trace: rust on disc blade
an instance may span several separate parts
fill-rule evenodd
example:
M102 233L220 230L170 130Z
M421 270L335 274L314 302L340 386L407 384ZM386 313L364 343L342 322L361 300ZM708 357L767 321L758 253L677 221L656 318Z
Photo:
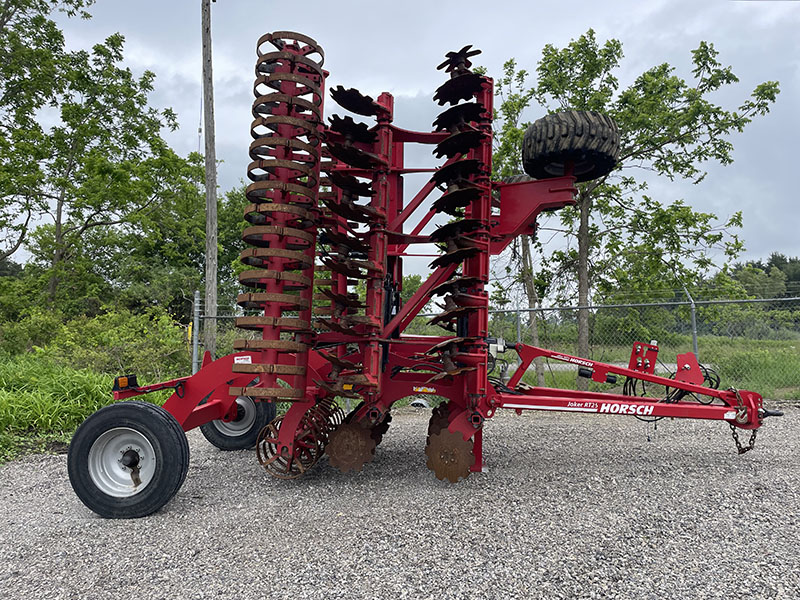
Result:
M430 436L437 434L443 429L448 427L449 423L449 413L450 411L448 403L443 402L433 409L429 422L427 436L428 436L427 443L428 445L430 442Z
M471 248L460 248L451 252L449 252L439 257L430 263L430 267L434 268L437 267L441 267L462 262L466 259L479 253L481 248L473 247Z
M440 481L446 479L451 483L455 483L469 476L471 467L475 461L472 440L464 440L460 432L451 432L445 426L437 433L431 434L425 452L428 457L427 465Z
M359 361L358 363L347 360L346 357L341 357L318 350L317 353L321 356L326 360L339 367L342 369L349 369L354 370L362 368L362 365Z
M366 279L370 277L369 275L363 273L358 269L349 264L349 261L343 262L327 258L323 258L323 263L332 271L357 279Z
M483 225L481 221L477 219L461 219L440 227L433 232L430 236L430 241L437 242L445 241L456 238L460 235L480 229Z
M322 294L335 302L351 308L364 308L365 306L358 298L358 294L345 294L337 293L325 288L319 288Z
M383 327L380 321L378 318L365 315L346 314L342 318L350 326L360 325L372 328L377 327Z
M437 286L430 291L431 295L441 296L450 293L455 293L466 290L483 282L479 277L462 277L448 281L447 281Z
M478 342L480 338L476 337L455 337L443 341L433 346L424 353L428 355L438 352L443 351L452 345L471 344Z
M352 167L362 169L371 170L385 164L381 158L374 154L369 153L359 149L354 146L328 142L327 145L328 150L333 157Z
M357 422L345 422L330 434L329 440L326 450L331 465L343 472L354 471L361 471L364 465L373 459L377 442L372 436L371 428L365 427Z
M316 318L315 321L329 330L334 332L344 334L344 335L353 334L352 329L343 327L337 323L327 319Z
M392 415L387 412L383 421L375 425L371 429L371 437L376 441L376 446L380 444L384 436L388 430L392 419Z
M482 191L480 187L474 184L469 184L469 182L463 182L457 187L446 193L436 200L432 205L432 209L437 212L444 212L453 215L456 209L463 208L467 206L474 201L480 198Z
M379 214L368 207L361 206L354 203L341 202L337 202L335 198L331 198L324 195L320 195L320 200L328 207L330 211L350 221L366 224L371 222L375 218L379 218Z
M426 384L441 380L450 377L454 377L462 374L468 372L475 371L477 367L461 367L454 370L438 373L426 381Z
M320 233L319 239L319 243L326 244L341 245L358 252L368 253L370 249L370 246L362 240L358 238L346 235L346 234L329 230L325 230Z
M477 307L464 306L440 313L428 321L428 325L434 325L451 321L457 318L478 310Z

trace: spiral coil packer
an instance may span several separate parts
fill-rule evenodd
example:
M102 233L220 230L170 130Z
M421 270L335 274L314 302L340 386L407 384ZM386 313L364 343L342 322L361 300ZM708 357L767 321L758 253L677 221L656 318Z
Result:
M239 275L240 283L255 290L240 294L236 302L246 310L260 313L237 318L236 324L240 329L256 332L254 339L238 339L233 343L236 350L253 351L252 364L234 364L235 373L252 373L259 380L243 388L231 388L231 392L256 398L280 401L297 401L305 398L309 350L312 342L311 315L318 212L317 205L320 177L320 150L324 127L322 119L324 92L323 51L313 39L295 32L281 31L264 35L258 40L251 128L252 142L249 149L247 200L244 217L249 224L243 231L243 240L251 246L240 253L240 259L248 268Z

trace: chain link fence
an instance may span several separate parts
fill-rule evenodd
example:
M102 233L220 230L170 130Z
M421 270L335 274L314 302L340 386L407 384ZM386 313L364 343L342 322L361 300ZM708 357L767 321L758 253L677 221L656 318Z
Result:
M601 305L586 307L589 313L589 358L627 367L633 343L657 341L659 348L658 374L668 376L675 371L676 354L697 350L700 363L714 370L720 376L722 388L734 387L754 391L769 399L800 400L800 297L783 298ZM490 335L504 339L508 346L520 342L578 356L578 314L580 306L531 309L490 310ZM578 385L575 367L562 362L542 360L538 368L534 364L523 379L529 384L574 389ZM235 329L233 319L240 309L221 307L218 322L218 355L232 351L232 341L244 333ZM427 324L433 313L418 315L406 333L433 335L449 335L442 328ZM196 301L196 318L192 332L196 370L202 355L197 334L206 318L198 297ZM500 376L504 368L512 372L518 357L511 348L499 357L494 375ZM591 390L621 391L621 385L591 383ZM436 310L432 302L427 308Z
M800 297L765 299L654 303L593 306L582 309L589 311L589 359L627 366L633 343L656 341L659 346L658 373L668 375L675 372L676 354L697 350L700 363L715 370L721 378L721 386L752 390L772 399L800 399ZM578 306L535 309L491 311L490 328L492 335L503 338L509 343L519 341L578 356ZM525 375L528 381L558 387L575 387L575 368L556 361L545 361L539 378L533 370ZM507 360L513 360L513 353L506 353Z

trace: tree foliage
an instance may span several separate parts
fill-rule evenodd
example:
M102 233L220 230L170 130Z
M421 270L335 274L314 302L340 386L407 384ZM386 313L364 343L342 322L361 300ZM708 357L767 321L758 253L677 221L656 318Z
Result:
M153 88L154 73L146 72L138 78L120 64L123 58L123 37L116 33L90 51L77 51L66 55L56 107L60 121L48 131L45 142L49 157L41 167L42 173L36 192L43 214L50 219L51 225L37 229L36 244L31 247L37 259L47 263L52 272L48 292L53 301L66 264L77 254L85 236L95 228L107 228L125 223L175 196L194 192L198 173L172 151L160 136L162 127L177 128L175 115L169 109L161 111L148 106L148 96Z
M159 110L148 105L155 75L148 71L136 77L123 63L124 39L116 33L89 50L66 51L62 33L50 18L54 10L85 17L92 0L0 0L0 161L0 226L5 241L0 257L8 257L25 244L38 271L47 273L47 297L51 303L107 294L108 273L103 270L115 258L112 249L135 233L141 234L156 223L155 209L177 212L197 190L196 185L202 173L197 161L178 157L161 138L162 129L178 127L172 110ZM181 228L180 219L175 219L175 228Z
M52 106L57 100L61 61L64 56L62 32L48 16L54 11L60 11L72 16L89 17L85 10L94 0L0 0L0 228L4 235L0 250L0 258L8 257L18 250L24 241L32 221L41 209L41 204L36 192L38 183L42 179L41 162L49 158L45 131L39 121L39 113L43 107Z
M731 67L722 64L712 44L703 41L691 54L691 79L679 77L674 66L665 62L648 69L623 89L616 75L623 59L622 43L614 39L599 44L592 29L562 48L546 45L536 69L535 83L528 84L529 73L509 59L496 88L501 101L496 117L495 177L521 173L521 144L527 124L521 116L534 106L549 113L564 110L588 110L606 113L614 118L620 128L621 148L617 169L609 176L580 185L576 204L541 222L537 248L541 257L535 280L549 283L546 292L554 299L588 305L592 298L611 300L620 289L635 289L646 299L648 290L700 285L717 253L729 261L743 249L734 230L742 225L739 212L720 222L712 213L696 211L679 198L656 198L648 192L648 183L658 178L683 179L699 184L705 176L705 165L711 162L725 165L733 162L731 135L742 131L754 118L766 114L779 93L778 82L762 82L735 108L723 107L712 100L714 93L739 82ZM563 242L556 251L544 256L542 243L554 238ZM578 324L588 340L588 314Z

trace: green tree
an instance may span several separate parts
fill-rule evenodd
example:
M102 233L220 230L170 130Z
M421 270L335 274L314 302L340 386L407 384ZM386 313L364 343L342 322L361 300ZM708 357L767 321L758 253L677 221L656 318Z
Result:
M2 258L0 261L0 277L6 277L10 276L15 277L19 276L22 271L22 266L17 263L6 258Z
M734 278L742 282L751 294L766 294L766 291L758 292L755 283L752 279L752 269L762 273L774 281L782 278L785 284L785 288L783 292L771 285L763 286L775 297L779 295L795 296L800 294L800 257L788 257L778 252L773 252L766 261L761 260L749 261L743 264L736 263L732 271Z
M46 132L46 145L49 157L39 165L41 175L33 192L42 206L43 215L51 222L38 228L29 246L36 260L49 269L47 296L52 303L56 300L59 285L69 275L72 261L77 260L87 237L97 229L104 230L131 221L138 215L154 210L170 197L192 192L196 177L185 160L176 155L160 137L162 127L177 128L176 117L170 109L160 111L148 106L148 96L153 88L154 74L148 71L138 78L128 69L120 66L123 56L123 37L116 33L91 50L67 53L59 66L59 85L54 103L59 122Z
M667 62L650 68L622 90L615 74L623 58L622 45L617 39L598 44L592 29L562 49L546 45L538 64L536 84L527 88L525 71L519 71L514 60L507 61L497 92L502 98L505 93L512 103L510 114L519 114L534 102L549 112L572 109L603 112L612 116L620 127L621 147L618 169L608 176L580 185L576 205L559 212L557 224L551 220L543 229L552 228L565 237L567 248L553 253L543 270L549 271L550 293L588 306L593 289L607 295L622 287L631 288L631 272L647 287L654 281L669 280L679 287L701 280L711 263L708 250L716 249L733 258L741 249L741 242L729 230L742 224L738 212L720 225L713 214L694 211L680 200L665 204L647 194L646 176L687 179L697 184L705 177L704 164L711 161L726 165L733 161L731 135L742 130L754 117L766 114L779 93L778 82L763 82L735 109L722 108L711 100L712 94L738 81L731 68L719 62L713 45L703 41L692 53L692 80L687 82ZM500 138L495 156L495 176L520 173L520 141L527 123L506 127L506 99L498 110ZM578 311L579 354L589 353L589 311Z
M401 295L402 302L405 304L418 290L422 284L422 276L419 274L408 274L403 276Z
M48 157L46 136L36 117L42 108L52 104L57 96L54 92L58 82L58 62L63 56L63 36L54 22L48 18L53 11L59 10L71 16L78 14L85 18L89 16L83 9L92 4L94 0L0 0L0 229L3 239L0 245L0 259L10 256L20 248L26 237L31 221L43 208L41 199L36 192L38 183L42 177L40 162Z
M192 154L183 166L181 177L186 181L196 183L171 190L162 190L157 208L132 213L127 222L113 228L104 228L109 239L93 243L89 253L97 258L97 265L102 271L104 279L112 283L118 303L127 309L136 312L158 306L166 310L174 317L189 323L193 292L202 286L204 231L204 200L197 185L203 180L202 158L197 154Z
M523 69L517 70L514 59L505 62L503 76L498 80L496 91L501 101L496 117L499 121L499 130L494 137L493 160L493 175L495 179L512 179L519 176L522 171L522 148L525 130L528 124L521 125L522 114L529 106L535 94L535 89L526 87L527 71ZM505 283L498 282L493 299L494 304L503 305L508 285L522 284L528 303L528 309L541 308L542 298L546 295L551 278L543 270L537 273L534 268L532 246L538 246L535 236L523 235L513 241L511 250L512 258L511 264L506 265ZM533 346L539 346L539 313L531 311L528 316ZM540 357L534 360L538 386L544 385L544 365Z
M218 295L220 307L227 305L234 306L237 295L243 290L238 281L238 274L247 267L240 262L239 257L246 245L242 240L243 230L250 225L243 217L245 207L249 203L245 195L246 184L242 184L226 192L218 202Z
M777 298L785 295L787 277L785 273L776 267L769 267L765 270L752 265L746 265L734 271L734 277L736 281L740 283L751 297L764 298Z

